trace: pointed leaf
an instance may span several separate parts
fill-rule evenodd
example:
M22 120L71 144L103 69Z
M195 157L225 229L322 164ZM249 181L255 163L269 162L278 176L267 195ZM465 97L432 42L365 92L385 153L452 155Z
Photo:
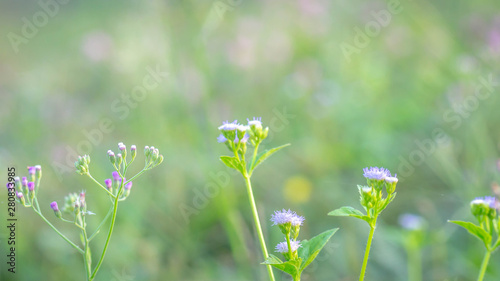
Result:
M358 210L352 207L348 206L345 206L338 209L332 211L327 214L330 216L347 216L354 217L367 221L369 224L370 220L370 217L367 216L362 213Z
M449 220L448 222L450 222L458 225L461 226L466 229L470 233L477 237L479 239L484 243L487 248L489 248L491 241L492 237L491 236L487 231L480 227L470 222L458 221L453 221Z
M262 264L271 265L276 268L293 276L298 276L300 272L299 269L302 259L299 258L294 260L284 262L275 256L271 254Z
M338 229L339 228L328 230L314 237L310 240L304 240L300 242L301 247L297 250L298 255L302 260L299 271L300 273L314 260L321 250Z
M242 173L243 173L241 164L238 158L237 158L233 156L221 156L220 159L224 164L230 168L240 171Z
M254 163L250 168L250 173L260 164L273 154L285 147L289 146L291 144L287 144L267 150L264 151L258 155Z

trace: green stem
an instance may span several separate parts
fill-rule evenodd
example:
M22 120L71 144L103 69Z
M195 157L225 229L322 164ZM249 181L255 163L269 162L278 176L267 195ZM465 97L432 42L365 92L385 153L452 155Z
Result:
M114 208L110 208L110 209L105 217L98 227L96 229L93 234L89 237L89 241L91 241L95 236L96 235L97 235L100 230L100 229L104 224L107 220L113 209Z
M365 276L366 268L368 260L370 250L373 237L375 229L376 221L376 217L370 226L370 231L365 251L363 263L359 279L359 281L363 281Z
M87 172L86 175L88 176L97 184L105 191L111 196L114 198L115 197L109 190L96 180L93 178L89 172Z
M292 253L293 254L290 241L290 236L289 232L286 236L288 250L290 258L291 259L293 259Z
M99 261L94 270L89 280L90 281L92 281L95 277L102 263L108 247L114 226L116 218L117 210L118 205L119 195L123 188L124 184L123 179L122 182L115 198L110 226L108 235Z
M482 281L484 277L489 260L491 253L490 249L489 251L488 249L485 254L482 262L481 267L477 281Z
M249 178L252 175L255 162L257 155L258 150L260 143L261 142L257 142L257 143L254 149L253 154L252 161L250 167Z
M84 240L84 261L86 273L87 280L91 280L89 278L92 271L91 266L91 258L89 246L89 240L87 236L85 218L83 218L82 232Z
M251 185L250 179L248 175L244 175L245 180L247 189L247 191L253 215L255 227L256 228L260 243L264 259L267 259L269 255L266 246L261 226L258 213L255 202ZM275 280L271 265L266 265L268 272L270 281L274 281Z
M33 210L50 226L53 230L67 242L79 252L79 253L84 254L84 252L80 247L75 244L64 235L54 226L42 215L41 211L38 210L32 205ZM35 196L34 201L35 201L37 206L38 206L38 203L36 198Z
M418 245L414 244L414 242L412 241L408 241L409 245L407 246L408 260L408 280L411 281L421 281L422 279L422 268L420 252Z

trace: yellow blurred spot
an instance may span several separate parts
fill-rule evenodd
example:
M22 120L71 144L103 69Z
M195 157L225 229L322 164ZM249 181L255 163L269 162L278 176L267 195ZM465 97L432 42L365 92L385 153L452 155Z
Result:
M302 176L294 176L286 180L283 192L284 192L285 199L293 203L303 203L309 201L312 189L312 183L306 178Z

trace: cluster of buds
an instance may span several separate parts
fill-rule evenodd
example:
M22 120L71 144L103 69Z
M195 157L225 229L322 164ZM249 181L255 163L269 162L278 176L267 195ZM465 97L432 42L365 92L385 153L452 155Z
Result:
M56 201L50 202L50 207L54 212L55 216L60 219L64 220L62 213L66 213L72 215L73 215L74 221L78 223L80 226L84 227L83 222L83 217L88 214L94 214L87 210L87 206L85 198L85 192L83 191L79 193L71 193L67 195L64 199L64 205L61 211Z
M21 203L24 206L28 207L32 206L33 201L37 194L42 174L41 165L34 166L28 166L28 176L20 178L15 176L15 184L17 201Z
M148 170L162 163L164 158L163 159L163 155L160 154L158 149L153 146L150 147L145 145L144 152L146 158L145 162L145 166Z
M105 179L104 181L106 189L112 194L116 196L116 193L118 193L121 187L122 182L122 178L118 172L113 170L112 175L112 179ZM132 182L128 182L124 177L123 179L124 185L123 190L120 195L119 195L121 199L123 199L129 196L132 185Z
M470 205L471 209L471 213L476 217L482 227L489 232L494 229L497 233L500 232L499 223L499 219L497 210L500 204L495 197L489 196L483 197L478 197L471 201Z
M271 221L280 228L281 232L285 235L286 241L280 243L275 247L276 252L282 253L287 260L292 260L298 258L297 251L300 246L300 241L297 240L300 231L300 227L303 223L305 219L304 217L298 215L290 210L284 209L280 211L276 211L271 217Z
M236 151L242 155L246 153L247 146L247 142L250 142L253 146L257 146L263 140L268 136L269 128L267 127L264 129L261 122L261 118L255 118L252 120L247 119L248 123L249 124L245 125L239 124L236 120L231 123L227 121L222 125L218 127L221 133L217 139L219 143L225 143L230 151Z
M75 163L76 172L82 175L88 174L89 172L90 157L89 155L86 155L82 156L78 156L77 162L76 160Z
M358 189L360 194L360 200L361 204L365 209L370 217L374 217L380 213L394 199L396 187L398 180L396 176L392 177L389 170L383 168L373 167L363 169L364 174L363 174L367 181L368 186L362 186L358 185ZM384 186L386 191L387 197L384 198L383 191Z

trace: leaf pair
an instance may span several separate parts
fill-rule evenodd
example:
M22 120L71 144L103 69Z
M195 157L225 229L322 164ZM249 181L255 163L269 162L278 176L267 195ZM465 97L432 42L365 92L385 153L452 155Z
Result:
M339 229L337 228L328 230L314 237L310 240L303 240L300 242L300 246L297 251L298 258L288 261L283 262L280 259L273 255L271 255L261 264L271 265L291 275L294 280L300 280L300 276L303 270L316 258L319 253L329 240L335 233Z
M238 171L244 175L246 171L246 163L238 157L234 156L221 156L220 159L224 164L230 168L234 169ZM255 159L252 161L248 174L251 175L253 171L256 167L262 163L273 154L285 147L291 144L286 144L281 146L266 150L257 155Z

